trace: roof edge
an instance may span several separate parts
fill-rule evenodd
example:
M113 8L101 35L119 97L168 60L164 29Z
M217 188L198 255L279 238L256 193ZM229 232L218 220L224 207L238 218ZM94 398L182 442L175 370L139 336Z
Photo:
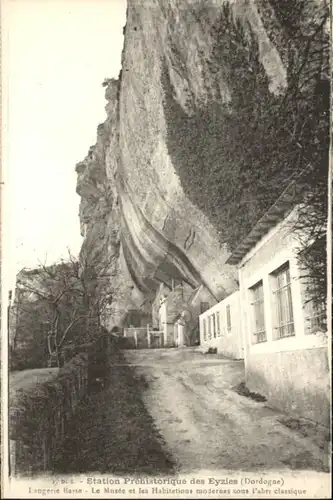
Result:
M285 189L274 203L259 220L241 243L236 248L231 254L226 261L227 264L234 265L239 264L240 262L253 246L271 229L284 219L286 213L296 206L299 200L298 199L299 190L295 180L293 180Z

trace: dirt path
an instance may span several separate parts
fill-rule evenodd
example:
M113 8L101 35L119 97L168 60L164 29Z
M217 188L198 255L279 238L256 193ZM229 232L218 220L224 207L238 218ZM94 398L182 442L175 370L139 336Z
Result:
M172 455L180 472L185 473L211 469L244 470L248 471L297 469L323 471L328 471L328 456L315 441L306 438L277 421L285 416L267 407L265 403L260 403L236 394L232 388L244 379L244 367L242 362L224 359L215 355L204 355L196 349L157 349L151 350L125 351L126 360L147 383L143 398L147 409L166 442L168 450Z
M71 422L63 444L59 451L59 455L52 465L53 471L59 474L90 473L135 474L171 474L174 469L174 463L165 450L163 441L150 414L148 413L142 398L144 391L140 379L136 378L135 371L125 363L121 354L110 370L103 389L94 391L86 396L79 404L75 417Z

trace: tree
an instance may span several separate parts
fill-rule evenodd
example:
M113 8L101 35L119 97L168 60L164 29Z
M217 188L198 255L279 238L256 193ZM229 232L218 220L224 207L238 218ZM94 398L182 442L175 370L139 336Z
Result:
M9 308L10 321L9 325L10 345L10 368L12 371L28 369L41 368L46 366L48 357L45 334L47 330L47 325L43 318L44 314L40 307L40 303L37 301L32 304L27 298L23 292L21 295L17 289L14 304Z
M294 131L295 143L299 151L299 167L301 174L297 180L301 194L298 216L294 229L299 236L300 244L298 257L301 269L303 269L302 277L308 286L309 299L319 306L325 304L327 295L327 256L326 252L328 208L330 120L330 42L328 25L329 21L329 6L327 1L299 0L292 2L272 0L277 15L288 36L292 38L294 47L294 57L290 58L288 70L289 82L283 105L291 120L290 129Z
M87 285L87 279L82 279L82 274L88 275L88 270L78 261L69 254L68 262L63 260L59 263L49 266L41 264L39 268L32 270L22 270L17 277L17 297L16 301L17 317L17 331L28 329L38 330L38 335L33 335L33 343L39 342L46 347L50 364L60 365L62 351L66 345L82 343L89 339L92 322L95 318L95 312L90 308L92 291ZM91 277L90 285L94 282ZM15 352L15 341L13 346Z

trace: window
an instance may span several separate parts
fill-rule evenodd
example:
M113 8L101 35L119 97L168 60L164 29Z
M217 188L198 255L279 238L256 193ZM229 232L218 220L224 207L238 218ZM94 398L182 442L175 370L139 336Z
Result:
M220 313L218 312L216 312L216 324L217 332L217 336L220 336L221 332L220 327Z
M226 308L226 315L227 327L227 331L230 332L231 332L231 312L230 305L227 305Z
M213 331L213 335L215 339L216 337L216 321L215 314L212 314L211 319L212 319Z
M209 309L209 303L207 302L201 302L200 305L200 314L204 313L205 311Z
M206 323L206 319L203 319L203 332L204 340L205 342L207 338Z
M208 327L208 339L209 341L212 337L212 333L211 320L210 316L207 317Z
M289 262L273 273L272 272L273 282L273 293L275 317L274 325L277 339L295 335L292 299Z
M267 340L265 327L264 306L264 300L263 283L264 282L260 281L251 288L252 298L252 303L251 301L253 320L254 326L253 330L254 340L255 343L265 342Z

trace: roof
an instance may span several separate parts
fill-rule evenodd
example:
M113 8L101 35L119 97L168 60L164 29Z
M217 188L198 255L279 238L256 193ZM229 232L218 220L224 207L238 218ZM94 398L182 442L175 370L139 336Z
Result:
M191 304L191 303L195 298L199 292L203 287L204 286L200 285L196 287L191 293L189 297L187 302L189 303L187 304Z
M297 202L297 195L299 192L298 186L295 180L290 183L277 200L257 223L251 231L245 238L236 248L226 261L226 263L233 265L238 264L255 244L272 228L285 218L286 214L293 208L294 208Z

